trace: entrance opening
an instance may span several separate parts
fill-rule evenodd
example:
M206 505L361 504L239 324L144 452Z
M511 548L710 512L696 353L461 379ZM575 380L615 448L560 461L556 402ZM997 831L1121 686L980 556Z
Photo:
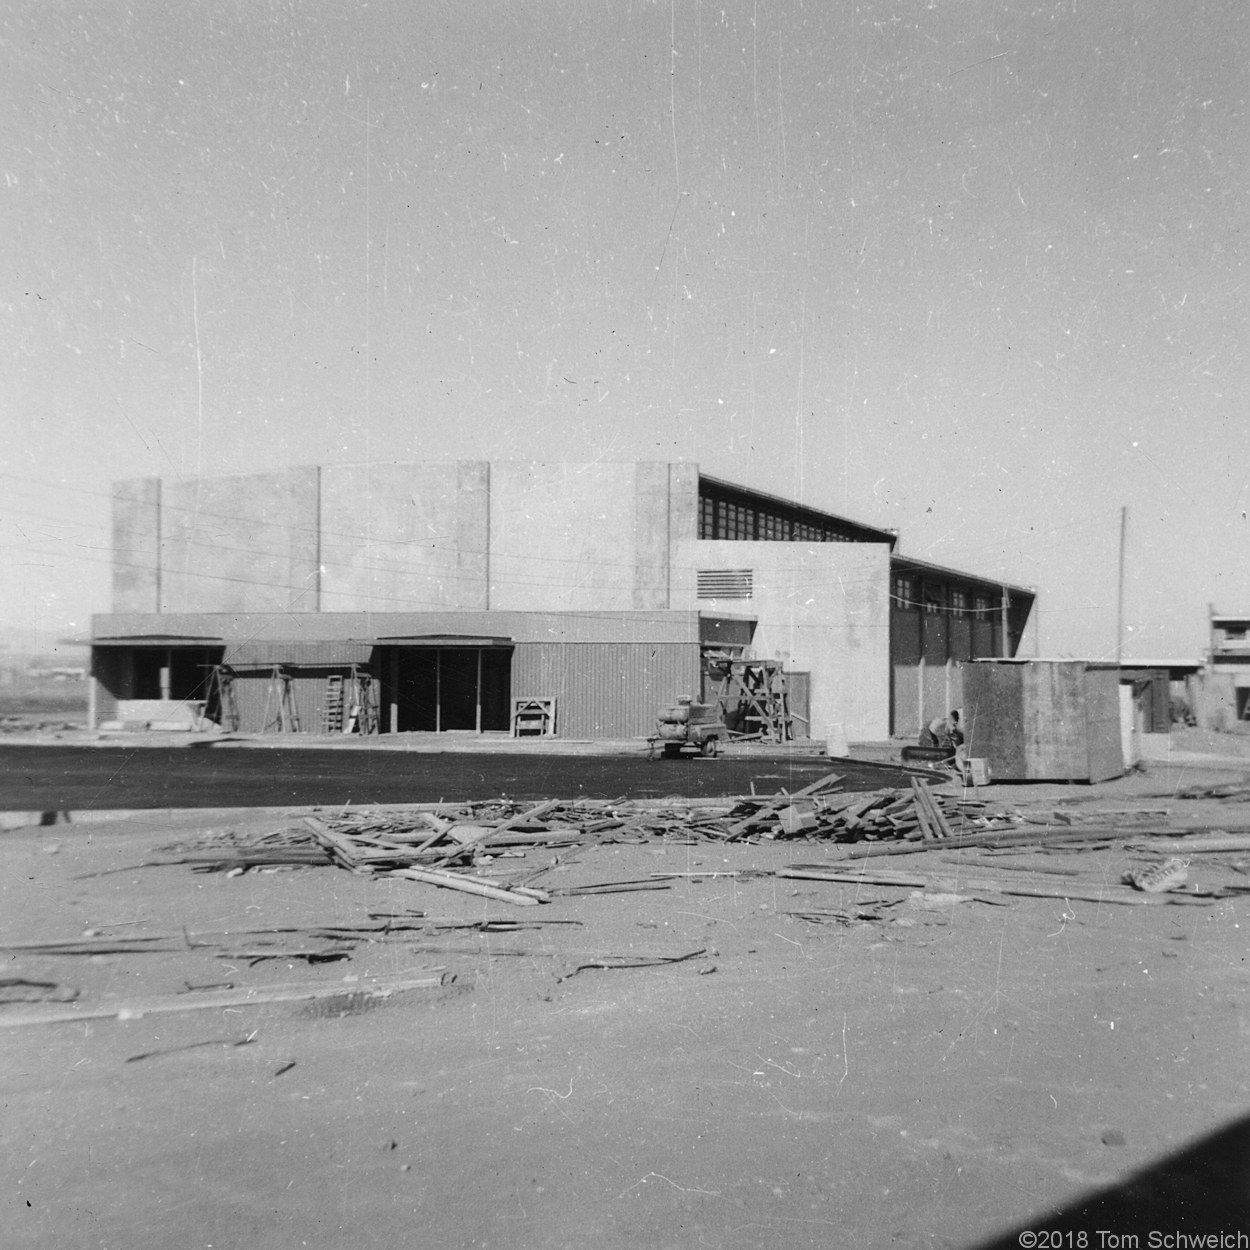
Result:
M137 647L132 650L130 690L121 696L138 700L203 701L208 698L210 672L214 665L221 662L223 648L177 647Z
M373 668L382 675L382 727L384 732L488 732L509 730L511 692L511 649L430 646L378 648L383 653Z
M1245 721L1250 720L1250 688L1239 687L1235 689L1236 707L1236 713L1238 721Z

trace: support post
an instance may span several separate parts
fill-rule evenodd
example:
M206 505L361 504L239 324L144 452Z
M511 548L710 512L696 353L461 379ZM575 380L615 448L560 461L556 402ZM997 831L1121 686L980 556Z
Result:
M1116 645L1116 663L1118 668L1122 663L1125 565L1125 555L1127 516L1127 506L1122 506L1120 514L1120 535L1119 540Z

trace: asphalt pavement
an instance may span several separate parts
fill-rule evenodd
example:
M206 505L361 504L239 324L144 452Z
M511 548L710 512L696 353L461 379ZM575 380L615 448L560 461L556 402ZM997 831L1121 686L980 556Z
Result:
M844 790L867 790L906 783L907 773L892 766L818 756L651 759L630 756L401 752L390 750L189 750L182 748L143 747L0 746L0 811L72 812L76 811L419 803L500 798L535 801L550 797L616 799L720 796L798 790L833 772L840 773Z

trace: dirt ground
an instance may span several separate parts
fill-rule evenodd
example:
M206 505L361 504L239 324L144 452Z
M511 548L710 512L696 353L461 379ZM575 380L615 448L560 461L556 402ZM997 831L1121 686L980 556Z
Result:
M228 875L180 866L134 868L162 847L216 833L264 834L287 823L272 813L184 813L0 835L0 941L167 935L178 950L82 956L6 952L2 979L57 984L85 1010L224 983L242 987L312 982L344 990L334 999L17 1026L16 1014L60 1009L55 1001L0 1006L5 1245L13 1247L604 1247L966 1247L1030 1222L1250 1112L1247 940L1250 897L1137 906L961 891L961 879L1011 873L960 862L988 852L931 852L872 862L939 878L930 890L748 876L674 877L665 889L575 897L523 909L413 883L315 867ZM1033 810L1148 809L1199 828L1250 826L1250 803L1176 798L1181 786L1246 779L1245 771L1162 764L1100 787L990 787L993 798ZM827 843L708 844L659 841L590 848L540 881L554 886L837 861L840 849ZM362 924L381 913L424 913L417 927L359 947L343 962L249 961L246 929ZM1092 888L1151 856L1122 846L1000 856L1050 871L1027 878ZM1189 884L1246 883L1250 853L1193 856ZM353 994L362 984L442 968L446 983L371 1002ZM1209 1227L1210 1211L1189 1209L1164 1234ZM443 928L441 924L513 920L514 931ZM1109 1228L1145 1247L1149 1229ZM1088 1229L1088 1245L1124 1245ZM552 853L528 851L537 869Z

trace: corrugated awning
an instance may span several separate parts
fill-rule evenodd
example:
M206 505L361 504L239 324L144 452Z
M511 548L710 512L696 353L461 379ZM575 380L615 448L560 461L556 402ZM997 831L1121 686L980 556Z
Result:
M334 641L323 642L253 641L226 644L224 663L234 668L274 667L333 668L369 663L373 647L371 643Z
M378 645L405 646L453 647L488 647L511 646L514 640L506 636L490 636L450 634L389 636L376 638Z
M219 647L224 645L224 641L221 637L182 635L135 635L131 636L97 637L91 640L91 646L130 647L144 646L172 648L181 647Z

